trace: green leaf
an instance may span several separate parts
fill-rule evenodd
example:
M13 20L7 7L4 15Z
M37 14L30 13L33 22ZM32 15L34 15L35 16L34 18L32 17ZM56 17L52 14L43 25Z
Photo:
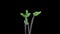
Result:
M19 14L22 15L24 17L26 16L22 13Z
M30 12L29 14L27 9L26 12L25 17L29 17L31 13Z
M22 15L22 16L27 18L28 17L29 17L31 13L30 12L29 14L27 9L25 14L21 13L20 15Z
M35 16L39 16L37 15L41 14L41 10L40 12L35 11L33 14Z

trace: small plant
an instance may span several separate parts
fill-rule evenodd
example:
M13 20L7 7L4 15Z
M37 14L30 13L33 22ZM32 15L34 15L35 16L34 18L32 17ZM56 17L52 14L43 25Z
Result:
M24 24L25 28L25 34L26 34L26 26L28 26L28 33L31 34L32 26L34 19L34 17L39 15L40 13L41 15L41 10L40 12L36 11L33 13L33 16L31 21L30 28L29 27L28 17L32 14L27 12L29 11L27 9L25 14L21 13L19 14L21 15L25 18L24 22L25 26Z

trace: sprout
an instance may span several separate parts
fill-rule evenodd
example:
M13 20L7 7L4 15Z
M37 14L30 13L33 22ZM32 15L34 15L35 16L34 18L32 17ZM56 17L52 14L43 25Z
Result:
M41 12L42 11L38 12L36 10L33 14L34 16L38 16Z
M29 17L31 13L30 12L29 14L27 9L25 14L21 13L20 16L21 14L24 18L28 18Z
M21 15L25 18L24 22L27 26L28 24L28 17L29 17L31 13L30 12L29 14L27 9L25 14L21 13Z
M29 14L27 9L25 14L21 13L20 15L21 15L26 19L24 20L25 26L24 24L25 28L25 34L26 34L26 26L28 26L28 30L29 32L29 28L28 17L29 17L31 13L30 12Z
M29 26L28 17L32 14L27 12L29 11L27 9L25 14L21 13L20 15L21 15L26 19L24 20L25 26L24 24L25 28L25 34L26 34L26 26L28 26L28 33L31 34L32 27L35 16L39 16L37 15L41 14L41 10L40 12L35 11L33 14L32 21L31 19L30 29Z

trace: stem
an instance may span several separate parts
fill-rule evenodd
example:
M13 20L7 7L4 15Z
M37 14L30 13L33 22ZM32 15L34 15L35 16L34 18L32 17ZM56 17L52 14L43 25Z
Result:
M25 27L25 34L27 34L26 30L27 32L26 22L27 24L27 19L26 17L24 21L25 25L24 23Z
M28 27L28 34L29 32L29 25L28 20L29 19L25 18L25 34L27 34L27 25Z
M28 34L29 34L29 23L28 25Z
M26 24L24 25L25 27L25 34L26 34Z
M31 34L32 27L34 19L34 17L33 15L31 22L29 33L30 34Z
M28 34L29 34L29 26L28 20L29 19L25 18L26 19L26 23L28 23L28 25L25 26L28 26Z

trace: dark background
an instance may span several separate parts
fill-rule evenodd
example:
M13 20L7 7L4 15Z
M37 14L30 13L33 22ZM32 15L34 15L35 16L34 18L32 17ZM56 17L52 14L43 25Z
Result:
M36 11L41 11L42 12L39 16L35 17L33 26L32 33L32 34L36 33L37 34L48 34L49 27L48 29L49 26L47 25L49 25L48 20L48 1L46 0L17 0L16 3L16 33L19 34L24 34L24 21L23 23L24 19L20 14L21 13L25 13L25 10L28 10L30 14L31 12L32 13ZM29 24L31 20L33 15L31 14L32 15L28 18L29 20Z

